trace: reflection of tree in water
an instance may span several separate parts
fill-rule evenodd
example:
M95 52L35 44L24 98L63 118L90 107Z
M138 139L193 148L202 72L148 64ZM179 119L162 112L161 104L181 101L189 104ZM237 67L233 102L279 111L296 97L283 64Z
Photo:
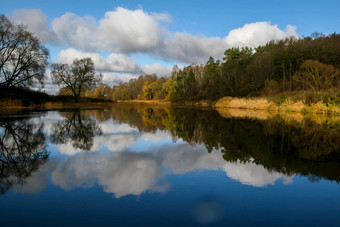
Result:
M14 184L23 184L26 178L28 178L33 172L37 171L39 167L47 161L49 155L46 149L45 136L42 130L43 126L42 122L38 125L30 123L26 120L19 121L0 121L0 193L3 194Z
M73 147L85 150L89 150L92 148L94 141L94 137L101 134L102 132L95 119L90 116L88 116L86 111L77 111L64 113L66 119L53 124L52 129L51 138L51 142L57 144L66 144L71 140Z
M132 107L122 109L118 108L112 112L113 119L128 123L142 131L155 131L156 128L169 130L174 138L180 138L192 144L199 143L203 143L209 152L215 149L220 149L225 160L233 162L252 162L261 165L270 170L273 170L287 174L300 174L306 176L312 181L317 181L320 177L332 180L340 181L340 128L338 122L329 121L323 124L317 123L310 120L306 119L301 123L291 124L287 124L279 117L263 120L232 118L223 118L216 111L192 109L185 108L181 109L154 108L142 106L136 108Z

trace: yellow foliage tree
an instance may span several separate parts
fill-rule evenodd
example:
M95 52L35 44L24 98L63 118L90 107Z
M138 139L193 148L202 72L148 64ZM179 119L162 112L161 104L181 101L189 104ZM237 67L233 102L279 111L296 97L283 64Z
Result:
M335 86L338 82L340 74L340 70L331 65L324 64L317 60L306 60L301 65L299 70L295 73L293 78L302 85L302 88L310 88L317 91Z

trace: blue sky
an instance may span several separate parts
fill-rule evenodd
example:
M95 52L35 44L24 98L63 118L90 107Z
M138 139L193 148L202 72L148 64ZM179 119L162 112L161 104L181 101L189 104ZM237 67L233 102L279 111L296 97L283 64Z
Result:
M162 76L170 73L173 64L183 66L193 63L204 63L211 56L218 58L222 57L225 49L237 46L249 46L253 47L264 44L273 39L280 39L290 36L302 37L308 36L315 31L327 34L340 32L340 0L317 1L313 0L305 1L258 1L250 0L228 1L217 0L167 1L156 1L147 0L143 1L127 0L96 1L48 0L0 0L2 13L8 15L14 22L27 24L29 29L51 50L51 62L71 63L73 59L88 56L93 57L97 70L104 74L104 82L112 84L120 80L124 81L142 74L155 73Z

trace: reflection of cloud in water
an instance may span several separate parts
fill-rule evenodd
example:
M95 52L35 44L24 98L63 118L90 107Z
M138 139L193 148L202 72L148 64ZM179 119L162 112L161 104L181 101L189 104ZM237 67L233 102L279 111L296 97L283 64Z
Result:
M248 163L244 164L239 162L235 163L229 163L225 164L222 168L226 173L228 177L232 178L232 179L240 181L242 184L254 186L258 187L262 187L270 184L273 185L278 179L283 178L285 184L292 183L292 177L284 175L280 173L272 171L269 171L262 166L254 163Z
M12 190L16 193L35 194L37 194L38 193L47 187L47 182L46 182L49 175L56 167L58 163L56 160L52 160L47 163L41 167L38 171L33 173L27 180L25 184L21 185L14 185Z
M56 145L59 152L62 154L70 155L71 156L76 154L80 152L82 152L82 150L78 148L74 148L72 144L72 141L69 141L65 144L58 144Z
M135 195L140 195L143 191L152 190L157 178L159 164L153 159L144 154L144 155L127 152L118 152L101 155L88 153L72 157L65 162L59 164L58 168L52 173L52 182L66 190L70 190L79 187L91 187L96 180L99 185L103 186L105 192L113 193L118 197L130 194Z
M121 124L110 119L110 120L100 123L99 125L102 130L103 134L112 133L127 133L135 131L137 132L138 130L137 128L133 128L129 126L129 125L125 123L121 123Z
M110 120L100 123L99 126L101 128L103 135L98 135L93 138L93 145L90 151L97 151L104 147L113 152L121 151L130 148L139 141L150 141L156 143L162 141L171 141L172 139L171 135L166 131L161 130L157 130L155 134L146 132L139 132L138 129L130 127L128 124L121 124L110 119ZM58 144L57 147L59 152L63 154L70 155L74 155L83 152L83 150L75 148L72 144L72 141L69 141L65 144ZM51 131L51 126L49 126L44 128L49 134ZM47 125L52 125L52 123L47 123Z
M45 113L41 114L37 114L37 117L34 116L36 115L30 116L29 123L36 124L38 124L42 122L44 123L44 132L49 135L51 133L52 129L52 125L57 121L63 120L64 118L60 116L59 112L53 111L52 111Z
M155 133L144 133L141 135L141 139L146 141L150 141L155 143L159 142L163 140L167 140L172 141L172 138L168 131L158 129Z
M71 190L78 187L88 188L97 183L103 187L105 192L112 193L117 197L121 197L127 195L139 195L147 191L155 191L162 192L167 189L167 184L159 185L157 184L162 177L169 174L184 174L191 171L204 170L216 170L220 169L226 172L228 176L242 183L259 187L274 183L279 179L283 177L288 184L290 179L281 174L274 172L270 172L262 167L252 163L229 163L225 161L219 151L215 151L209 154L203 145L192 146L188 144L183 144L175 146L165 146L161 148L144 153L124 152L103 153L93 152L84 152L66 159L53 160L48 163L28 180L28 184L21 187L16 187L16 192L24 192L33 193L34 190L39 191L45 188L45 182L48 176L47 172L51 172L51 180L53 184L57 185L66 190ZM43 181L38 181L40 176Z
M111 152L121 151L130 147L137 142L139 135L139 133L122 133L118 134L113 134L109 135L109 134L94 137L94 144L91 150L98 150L103 147L106 146Z

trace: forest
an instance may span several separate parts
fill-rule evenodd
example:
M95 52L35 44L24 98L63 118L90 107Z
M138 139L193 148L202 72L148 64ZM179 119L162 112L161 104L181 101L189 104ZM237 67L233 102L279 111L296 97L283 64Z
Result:
M288 91L311 90L317 92L322 90L337 93L340 85L340 34L325 35L316 33L311 36L300 39L289 38L277 42L273 41L253 49L248 47L227 49L224 53L223 61L210 57L206 63L199 65L194 63L180 70L174 65L171 76L159 78L155 75L147 75L141 76L137 79L132 79L128 82L113 86L110 96L115 100L123 100L144 99L148 100L163 99L172 101L191 100L216 100L225 96L242 97L271 96Z

